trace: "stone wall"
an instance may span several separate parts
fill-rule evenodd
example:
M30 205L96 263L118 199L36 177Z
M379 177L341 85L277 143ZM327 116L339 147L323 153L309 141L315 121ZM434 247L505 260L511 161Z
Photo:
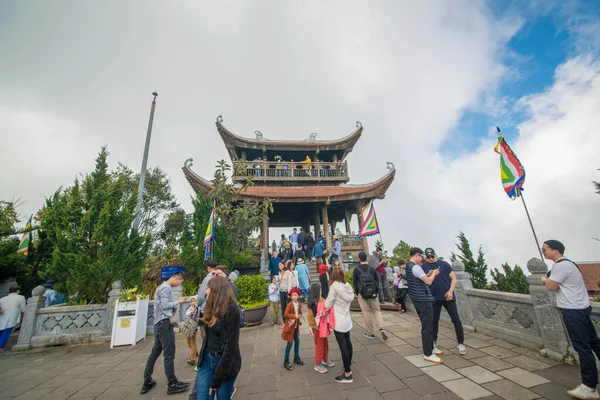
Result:
M67 306L61 305L44 308L44 287L38 286L32 292L32 296L28 299L17 344L12 350L25 350L36 347L98 342L109 342L111 338L115 305L122 287L119 281L113 283L107 304L100 304L76 306ZM147 334L154 334L154 301L150 300L147 321ZM185 318L185 312L191 301L184 301L180 306L180 317L182 322ZM172 289L173 301L178 300L182 294L182 287L180 286Z
M542 354L557 360L571 362L573 358L573 352L563 324L560 312L556 307L554 294L546 289L541 282L541 277L547 273L547 265L537 258L533 258L526 264L530 274L527 278L529 285L530 294L518 294L476 289L472 287L470 276L464 269L464 265L459 261L455 261L452 265L457 276L457 284L455 292L459 313L463 324L466 330L473 330L521 346L537 350ZM600 305L593 304L593 318L598 321L596 328L600 333ZM442 319L449 321L448 315L443 310Z

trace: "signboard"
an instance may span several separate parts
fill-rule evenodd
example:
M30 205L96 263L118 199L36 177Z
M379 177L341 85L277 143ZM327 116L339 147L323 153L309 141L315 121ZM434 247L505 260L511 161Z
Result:
M184 266L170 266L166 267L162 267L161 270L161 279L169 279L175 272L184 271Z

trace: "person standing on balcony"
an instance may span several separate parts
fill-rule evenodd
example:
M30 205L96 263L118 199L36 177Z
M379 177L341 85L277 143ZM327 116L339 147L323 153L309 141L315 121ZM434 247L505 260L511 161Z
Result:
M295 228L293 228L293 232L289 237L290 241L292 245L292 249L294 253L298 250L298 236L297 229Z
M426 274L435 269L441 273L430 286L431 292L435 301L433 305L433 330L434 352L438 352L437 343L440 316L442 307L445 308L451 319L454 326L458 344L457 348L460 355L465 355L467 350L464 344L464 330L458 312L454 292L457 282L456 275L451 266L447 262L438 259L434 249L429 247L425 249L425 256L426 260L422 267L423 270Z
M261 165L262 161L261 157L257 157L254 161L255 163L254 167L256 176L261 176Z
M580 399L599 399L600 395L596 389L598 382L598 373L594 353L600 360L600 340L597 334L594 323L591 319L591 307L584 279L578 266L564 256L565 246L557 240L546 240L542 247L542 252L545 258L554 261L552 269L547 275L542 277L541 280L545 287L556 294L556 304L562 315L564 324L574 349L578 353L580 365L582 384L574 389L566 392L571 396Z
M305 163L306 176L311 176L311 173L312 161L309 155L306 155L306 159L302 162Z

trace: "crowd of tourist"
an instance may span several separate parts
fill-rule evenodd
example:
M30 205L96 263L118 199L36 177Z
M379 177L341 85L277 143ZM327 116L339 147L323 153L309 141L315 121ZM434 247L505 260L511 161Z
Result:
M315 343L314 371L324 374L337 364L330 356L329 336L333 333L341 353L343 373L333 379L340 384L353 383L352 368L353 348L350 333L353 327L350 311L351 302L357 297L364 322L364 338L374 340L377 332L384 342L389 337L384 327L380 304L394 300L400 312L406 312L406 295L410 298L420 320L423 359L434 364L441 364L444 352L437 345L441 309L445 308L454 326L458 355L467 354L463 329L456 302L457 277L451 266L437 256L433 248L410 248L408 263L401 260L392 268L379 247L370 257L364 251L358 254L359 264L353 270L353 286L348 283L339 258L315 257L320 282L311 283L309 270L304 259L305 242L295 232L289 237L294 252L292 259L280 259L278 250L272 253L270 269L271 281L268 290L272 326L278 326L285 344L283 367L292 372L295 365L304 366L305 362L301 355L300 328L305 323ZM189 399L231 399L235 393L235 381L242 363L239 347L241 312L236 300L237 290L233 281L228 278L226 268L209 260L207 274L187 311L185 328L192 331L185 337L191 353L187 362L196 367L197 376ZM541 279L549 291L556 292L557 304L572 344L580 359L582 384L567 393L578 399L598 399L598 374L594 354L600 358L600 342L591 318L591 309L584 282L577 265L564 257L565 245L555 240L547 240L542 249L545 258L555 261L552 271ZM183 298L173 302L170 288L183 284L184 272L177 272L156 289L154 310L155 324L155 341L145 369L141 394L146 393L156 385L152 375L156 360L163 352L165 373L168 381L167 395L187 391L189 384L178 381L174 371L175 339L172 321ZM5 344L5 332L17 323L25 306L16 284L11 290L11 295L0 301L0 348ZM196 341L196 330L200 330L203 339L199 352ZM392 294L387 288L389 270L393 287ZM319 238L311 251L321 242Z

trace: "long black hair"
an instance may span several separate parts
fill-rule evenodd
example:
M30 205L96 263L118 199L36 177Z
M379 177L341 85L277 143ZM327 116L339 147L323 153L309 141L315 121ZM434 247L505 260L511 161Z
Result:
M319 283L315 283L311 285L311 286L308 293L308 302L307 304L309 308L313 309L313 306L317 306L316 305L319 301L321 294L321 287Z

